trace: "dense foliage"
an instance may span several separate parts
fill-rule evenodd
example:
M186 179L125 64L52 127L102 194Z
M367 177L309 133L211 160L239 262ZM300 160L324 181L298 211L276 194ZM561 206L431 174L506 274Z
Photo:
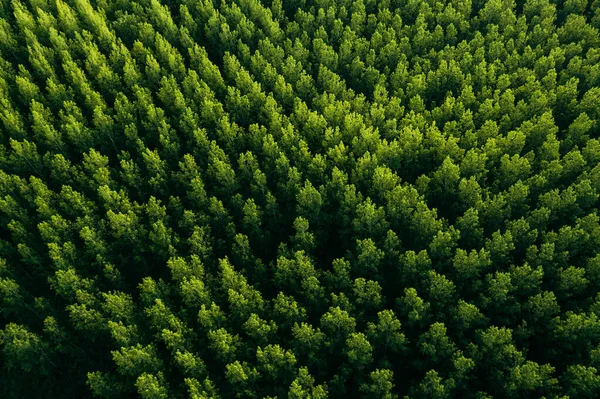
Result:
M0 398L314 398L600 398L600 0L0 0Z

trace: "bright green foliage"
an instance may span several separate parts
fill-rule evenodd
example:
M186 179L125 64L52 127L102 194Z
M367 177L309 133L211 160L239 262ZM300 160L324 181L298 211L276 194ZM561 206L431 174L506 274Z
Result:
M354 398L600 398L600 0L200 0L0 0L0 398L297 399Z

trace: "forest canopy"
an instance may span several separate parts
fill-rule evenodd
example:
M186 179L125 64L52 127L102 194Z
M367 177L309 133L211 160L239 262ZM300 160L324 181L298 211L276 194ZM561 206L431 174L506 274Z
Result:
M375 399L512 398L595 399L600 391L600 0L0 0L0 398L282 399L369 398Z

